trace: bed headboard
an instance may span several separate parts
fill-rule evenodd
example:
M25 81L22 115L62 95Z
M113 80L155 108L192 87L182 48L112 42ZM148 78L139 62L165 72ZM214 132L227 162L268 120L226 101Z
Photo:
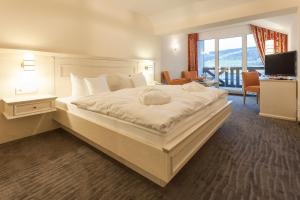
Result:
M63 57L55 57L55 92L58 97L63 97L71 95L71 89L70 74L72 73L79 76L86 77L96 77L102 74L119 74L128 75L147 71L148 80L149 76L154 78L154 62L150 60L137 60L125 59L103 58L85 58Z

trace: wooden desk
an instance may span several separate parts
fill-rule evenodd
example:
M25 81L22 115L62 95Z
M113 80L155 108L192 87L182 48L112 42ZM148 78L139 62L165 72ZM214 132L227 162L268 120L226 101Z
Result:
M297 119L297 80L284 80L264 79L260 79L260 115L262 116L282 119L296 121Z

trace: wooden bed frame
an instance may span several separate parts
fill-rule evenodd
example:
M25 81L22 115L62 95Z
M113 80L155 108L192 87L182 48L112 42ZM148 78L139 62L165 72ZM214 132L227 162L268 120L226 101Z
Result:
M117 160L135 171L161 186L164 187L205 143L223 124L230 115L231 113L231 102L229 102L213 114L212 113L208 119L198 124L197 127L194 131L182 134L180 137L176 138L163 147L158 147L140 140L112 131L86 119L76 115L62 108L57 108L54 118L64 129L85 141L101 151ZM61 72L59 73L57 78L58 80L63 77ZM58 62L56 67L61 68L60 62Z
M110 130L90 121L75 115L63 109L58 108L54 118L57 122L61 124L64 129L72 133L101 151L119 161L135 171L146 177L161 186L164 187L191 158L205 143L217 130L231 114L231 102L228 102L228 104L214 114L211 118L206 121L199 124L199 128L192 133L180 139L175 140L161 148L152 145Z

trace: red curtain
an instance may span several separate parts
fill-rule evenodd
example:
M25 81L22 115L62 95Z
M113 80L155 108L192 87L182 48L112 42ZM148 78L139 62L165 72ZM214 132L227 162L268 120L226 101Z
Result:
M265 63L265 42L268 40L274 40L274 47L275 53L280 53L289 51L288 50L288 38L287 34L285 34L274 31L264 28L253 25L250 25L252 33L253 33L259 53L263 63Z
M197 71L198 73L198 50L197 46L199 37L198 38L198 33L188 34L188 70L191 71Z

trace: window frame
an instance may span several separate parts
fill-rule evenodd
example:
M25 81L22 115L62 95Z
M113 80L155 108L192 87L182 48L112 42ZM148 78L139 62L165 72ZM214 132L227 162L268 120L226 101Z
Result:
M247 59L247 35L252 34L252 32L248 28L245 32L245 29L241 28L242 29L243 29L242 31L238 33L235 31L227 31L230 33L217 33L220 31L211 31L213 32L207 31L208 32L199 33L199 41L202 40L209 40L214 39L215 41L215 76L216 80L219 80L219 68L220 70L219 61L219 46L220 40L229 38L242 37L242 71L247 71L248 66ZM201 36L202 33L205 36Z

